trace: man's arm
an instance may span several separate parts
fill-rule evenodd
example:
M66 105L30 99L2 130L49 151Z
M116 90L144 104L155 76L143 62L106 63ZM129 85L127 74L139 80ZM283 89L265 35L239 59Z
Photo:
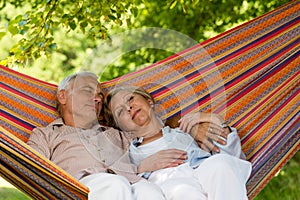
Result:
M231 132L228 127L224 128L220 128L219 126L212 123L207 122L203 122L198 124L197 124L192 128L190 133L191 135L202 149L208 152L220 152L219 148L216 144L225 145L226 145L227 141L227 135ZM215 144L212 142L215 141Z
M224 123L224 121L219 115L212 113L192 113L186 115L182 117L178 116L173 117L167 120L165 124L173 128L179 127L182 130L190 134L195 140L202 149L208 152L218 152L221 150L212 142L214 141L219 144L224 145L226 144L227 135L231 132L230 127L226 127L222 128L220 125Z
M41 128L34 128L32 132L27 143L30 146L44 156L48 159L50 159L50 151L48 147L49 146L46 135Z
M175 128L179 127L180 123L179 125L179 119L180 121L181 117L177 115L177 116L172 117L166 120L165 125L171 127L171 128Z

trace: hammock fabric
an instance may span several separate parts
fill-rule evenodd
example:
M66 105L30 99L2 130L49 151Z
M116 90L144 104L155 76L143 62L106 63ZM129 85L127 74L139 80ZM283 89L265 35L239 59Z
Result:
M195 111L213 112L221 114L231 125L237 128L242 141L242 146L247 158L253 164L253 171L247 184L248 196L252 200L279 170L300 148L300 116L299 112L300 98L299 86L300 88L299 25L300 18L299 13L300 1L293 1L285 5L233 29L148 67L102 84L107 91L117 84L133 84L145 87L154 96L161 108L160 115L165 119L177 115L182 115ZM47 125L57 117L54 98L57 86L33 78L1 66L0 71L0 83L1 149L1 176L35 199L87 199L88 189L72 177L26 145L29 135L34 127Z

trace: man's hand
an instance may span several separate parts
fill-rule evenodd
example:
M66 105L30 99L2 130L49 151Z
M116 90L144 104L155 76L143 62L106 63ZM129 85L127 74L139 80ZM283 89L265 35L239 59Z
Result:
M231 132L226 128L222 128L218 125L206 122L201 123L197 124L191 129L190 133L191 135L202 149L208 152L219 152L219 148L212 142L214 141L220 144L225 145L226 143L227 135Z
M166 150L162 150L148 157L142 161L138 167L138 173L155 171L161 169L170 167L174 167L184 163L185 162L183 161L187 159L187 155L185 151L180 150L176 149L170 149Z
M198 113L191 113L184 116L178 121L180 125L179 124L179 128L183 131L188 133L192 135L195 140L202 149L208 152L219 152L219 148L215 145L213 144L213 140L214 141L220 144L225 145L226 143L227 136L230 132L228 128L222 128L220 125L224 123L224 119L220 116L216 114L212 113L202 113L196 112Z
M224 123L224 119L222 119L222 117L217 114L211 113L198 112L194 113L191 113L187 114L181 118L178 122L180 124L179 127L181 130L185 132L190 133L191 129L197 124L204 122L208 122L213 124L220 125Z

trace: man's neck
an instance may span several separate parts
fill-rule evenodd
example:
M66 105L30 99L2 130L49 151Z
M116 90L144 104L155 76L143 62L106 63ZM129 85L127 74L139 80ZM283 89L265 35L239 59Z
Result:
M74 121L73 117L65 117L63 118L62 118L65 125L72 127L84 129L92 129L97 123L98 125L98 121L96 120L92 121L88 123L86 121L84 122L79 121L81 120L75 121Z

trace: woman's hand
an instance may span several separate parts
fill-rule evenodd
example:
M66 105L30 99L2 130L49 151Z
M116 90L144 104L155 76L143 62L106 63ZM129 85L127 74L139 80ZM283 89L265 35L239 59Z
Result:
M184 163L185 162L183 161L187 159L187 155L185 151L176 149L169 149L167 150L162 150L148 157L142 161L138 167L138 173L155 171L161 169L170 167L174 167Z

